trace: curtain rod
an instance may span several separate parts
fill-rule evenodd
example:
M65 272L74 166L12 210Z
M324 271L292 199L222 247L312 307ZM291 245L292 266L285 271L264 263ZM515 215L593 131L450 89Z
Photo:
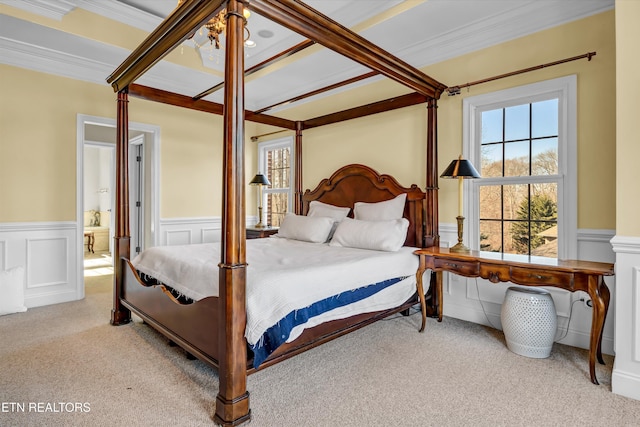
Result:
M449 96L454 96L460 94L461 88L470 87L470 86L484 83L499 79L540 69L561 64L564 63L581 59L586 58L590 61L592 57L596 55L596 52L590 52L585 54L564 59L519 70L495 76L472 82L460 85L452 86L445 89Z
M250 139L255 142L256 141L260 138L284 132L287 132L291 130L289 129L282 129L284 130L274 131L276 132L267 133L259 135L252 136Z

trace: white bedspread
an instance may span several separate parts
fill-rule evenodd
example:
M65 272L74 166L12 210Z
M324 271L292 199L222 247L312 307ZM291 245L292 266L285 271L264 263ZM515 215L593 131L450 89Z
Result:
M399 295L395 295L387 302L381 302L381 296L366 298L374 303L374 308L359 308L360 312L375 311L397 306L408 299L415 289L415 273L418 266L418 257L412 253L416 248L404 247L397 252L386 252L340 247L331 247L326 244L316 244L287 239L272 237L271 238L247 240L247 323L245 335L249 344L254 345L267 329L291 312L308 306L317 301L354 289L393 278L410 276ZM131 261L136 269L153 277L195 300L218 295L218 264L220 260L220 243L149 248ZM343 307L328 318L344 318L354 313ZM291 335L298 336L302 328ZM393 293L385 288L387 294Z

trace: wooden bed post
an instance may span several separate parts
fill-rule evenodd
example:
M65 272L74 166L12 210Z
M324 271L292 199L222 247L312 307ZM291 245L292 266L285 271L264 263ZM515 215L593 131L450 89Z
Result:
M114 256L114 279L113 308L111 314L111 324L117 326L131 322L131 311L123 306L120 299L122 295L123 269L121 258L130 258L129 202L128 179L128 87L118 92L117 101L116 173L115 215Z
M221 312L219 340L220 347L219 374L219 392L216 399L215 422L225 426L236 426L250 419L249 394L246 388L247 380L247 350L244 335L246 324L246 238L244 167L244 54L243 42L244 28L243 5L237 0L228 0L227 11L224 105L223 187L222 237L221 244L221 260L219 266L219 297Z
M439 238L438 191L437 138L437 100L434 98L429 98L427 102L427 142L426 189L426 212L431 214L426 216L425 231L425 240L423 247L440 246ZM427 315L442 320L441 313L441 297L438 293L438 289L442 289L438 282L442 280L442 273L430 272L430 284L425 303Z
M295 196L294 205L294 212L298 215L303 214L303 210L302 197L303 193L302 182L302 139L303 121L296 121L296 130L294 154L294 171L295 183L294 192Z
M438 177L437 154L437 100L433 98L429 98L427 104L427 128L426 191L426 212L430 212L431 215L426 218L425 237L424 247L439 246L439 230L438 207Z

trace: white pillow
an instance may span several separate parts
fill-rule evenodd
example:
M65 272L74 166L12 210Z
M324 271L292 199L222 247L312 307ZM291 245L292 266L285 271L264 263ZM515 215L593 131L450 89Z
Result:
M348 216L350 209L349 207L340 207L332 205L317 201L311 201L309 205L309 211L307 216L313 217L314 216L329 217L339 221L340 221Z
M408 220L404 218L394 220L382 221L367 221L345 218L338 226L330 243L330 246L340 246L394 252L399 250L403 245L405 241L409 224Z
M20 312L28 310L24 304L24 269L21 265L8 270L0 271L0 315L10 314Z
M315 243L322 243L326 242L335 220L328 217L317 217L301 216L291 213L287 213L279 227L277 236L297 240L305 241Z
M354 219L370 221L379 221L399 219L403 218L403 215L407 193L402 193L393 199L385 201L374 203L356 202L354 206Z
M309 211L307 215L313 217L318 217L320 216L333 218L335 221L330 232L328 236L327 241L331 240L332 237L339 222L346 218L349 213L351 209L348 207L339 207L321 202L317 201L311 201L309 205Z

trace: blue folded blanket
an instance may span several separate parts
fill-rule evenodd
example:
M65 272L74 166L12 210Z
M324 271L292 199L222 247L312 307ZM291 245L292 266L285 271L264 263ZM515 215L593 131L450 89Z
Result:
M251 346L254 356L253 366L257 369L264 360L289 338L291 330L295 327L305 323L310 319L336 308L344 306L368 298L376 293L405 279L407 277L401 277L387 280L359 288L354 290L346 291L314 303L307 307L293 311L288 314L277 323L268 329L266 331L256 345Z

